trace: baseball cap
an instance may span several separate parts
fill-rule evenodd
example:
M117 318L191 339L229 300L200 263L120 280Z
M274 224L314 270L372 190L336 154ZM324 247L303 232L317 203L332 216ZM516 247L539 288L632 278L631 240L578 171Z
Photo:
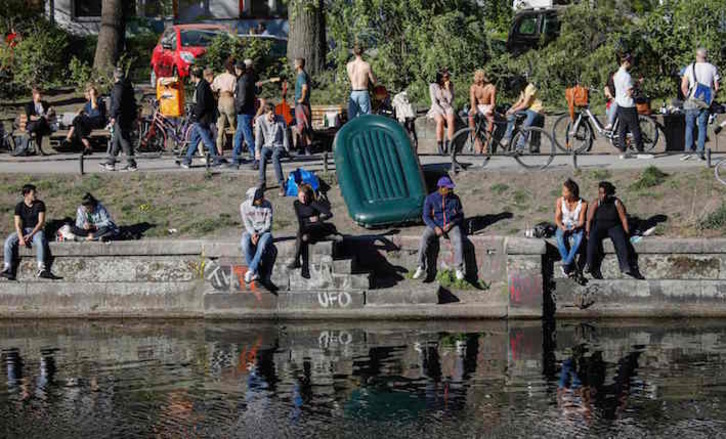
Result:
M455 185L451 179L448 176L444 176L439 179L437 183L437 187L442 188L440 187L445 187L450 189L454 189Z

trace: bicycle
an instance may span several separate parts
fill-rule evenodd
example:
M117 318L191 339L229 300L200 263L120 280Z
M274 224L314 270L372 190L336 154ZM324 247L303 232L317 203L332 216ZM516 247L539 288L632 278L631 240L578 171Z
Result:
M619 149L619 117L615 119L612 129L606 129L592 112L589 104L577 108L575 113L574 124L568 113L559 117L553 125L552 134L555 144L561 151L569 154L573 152L580 154L591 151L596 134L609 140L612 146ZM659 137L658 127L651 116L639 114L638 118L642 136L644 151L649 152L655 148ZM626 141L629 149L634 149L631 133L628 133ZM597 92L597 90L590 88L590 92Z
M554 143L551 135L542 128L535 126L522 128L521 125L526 118L525 114L515 114L515 125L511 140L507 143L502 140L508 122L506 116L498 112L494 112L494 127L489 131L488 122L485 117L479 114L475 115L475 123L473 128L468 125L468 109L459 113L459 117L467 122L467 127L459 130L453 135L451 156L452 164L452 171L456 173L459 169L464 167L456 160L461 151L485 156L482 167L486 166L493 155L511 156L523 167L529 169L546 169L554 159L555 153Z
M180 157L184 154L190 141L192 124L187 116L175 120L167 117L162 114L159 108L158 100L153 100L152 105L153 111L152 115L139 120L137 151L142 152L163 153L167 150ZM187 106L185 114L189 114L191 107Z

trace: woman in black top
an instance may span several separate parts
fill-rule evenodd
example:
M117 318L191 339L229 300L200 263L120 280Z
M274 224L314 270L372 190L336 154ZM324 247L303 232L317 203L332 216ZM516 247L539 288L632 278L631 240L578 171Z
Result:
M586 272L597 273L595 267L596 257L603 239L608 236L611 238L617 255L621 272L632 276L634 272L630 264L628 248L628 241L629 229L626 214L626 209L622 202L615 195L615 188L610 182L604 181L599 183L598 189L599 195L589 211L586 226L586 233L588 237L587 254L587 263Z
M299 226L296 239L295 257L289 268L293 269L301 267L300 258L302 255L302 273L304 277L309 277L308 244L312 243L325 239L330 239L338 235L335 225L324 222L334 216L326 204L316 200L314 191L310 185L306 184L301 184L298 189L298 199L294 201L294 208Z

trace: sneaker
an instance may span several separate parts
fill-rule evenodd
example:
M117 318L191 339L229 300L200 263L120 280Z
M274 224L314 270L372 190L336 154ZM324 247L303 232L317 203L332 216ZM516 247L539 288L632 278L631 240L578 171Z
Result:
M503 138L500 143L502 144L500 145L504 148L508 147L511 140L512 139L507 138Z
M698 157L699 160L702 161L706 161L706 158L704 154L699 154Z
M114 164L106 163L105 163L98 164L102 170L112 172L116 170L115 166Z
M12 273L10 269L7 269L0 272L0 276L9 280L14 280L16 279L14 274Z
M637 155L637 159L654 159L654 154L640 153L638 154Z
M120 171L125 172L134 172L138 171L138 167L134 164L132 165L128 165L121 169L120 170Z
M424 276L426 272L424 268L422 267L417 267L417 268L412 278L415 280L419 279Z
M38 272L37 276L40 278L47 279L53 279L55 278L51 272L47 269L39 269Z
M568 277L568 273L563 265L560 266L560 270L561 274L565 277Z
M191 163L185 162L181 162L180 165L181 168L186 169L190 169L191 167Z
M244 282L248 284L253 281L253 277L256 274L251 271L247 271L244 276Z
M623 160L630 159L632 158L632 154L630 152L626 151L627 152L622 153L619 155L619 159Z
M717 135L721 132L723 128L722 127L721 125L720 125L715 128L714 129L714 134Z
M463 271L461 269L457 269L455 272L455 276L457 280L457 281L461 281L465 279L465 275Z
M690 153L686 153L681 156L680 161L687 161L691 159L692 157L692 155Z
M250 278L250 283L258 280L259 279L259 275L257 273L253 273Z
M239 170L240 166L240 163L235 161L233 161L227 165L228 168L234 170Z

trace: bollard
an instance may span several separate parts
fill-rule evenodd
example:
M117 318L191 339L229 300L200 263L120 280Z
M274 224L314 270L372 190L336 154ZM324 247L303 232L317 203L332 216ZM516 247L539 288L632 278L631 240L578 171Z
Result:
M206 160L205 161L206 170L209 171L210 169L210 155L208 151L205 156Z
M328 153L326 150L323 155L323 167L324 173L328 173Z
M711 148L707 148L706 153L706 162L707 168L711 168L711 164L712 152Z
M572 152L573 166L573 167L576 171L578 168L577 157L577 153L574 149Z
M84 155L82 152L79 157L79 161L80 175L83 176L84 174Z

